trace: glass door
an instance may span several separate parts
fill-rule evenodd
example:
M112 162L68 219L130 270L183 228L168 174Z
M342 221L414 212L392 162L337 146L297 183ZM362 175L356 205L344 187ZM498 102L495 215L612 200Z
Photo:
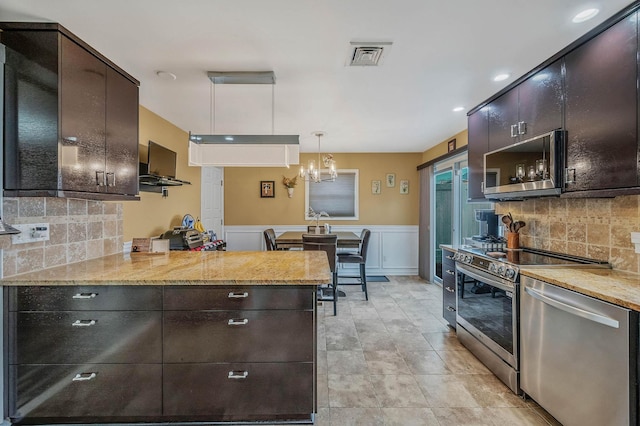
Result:
M435 276L442 280L442 251L440 247L441 244L451 244L453 235L454 200L453 181L453 170L449 170L438 172L434 175L435 189L434 207L435 215L435 250L432 252L435 253Z

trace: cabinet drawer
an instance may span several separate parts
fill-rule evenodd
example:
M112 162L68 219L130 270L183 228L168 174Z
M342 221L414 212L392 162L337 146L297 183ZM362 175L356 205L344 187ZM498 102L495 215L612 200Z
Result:
M31 286L27 287L9 287L9 307L11 311L50 311L107 310L119 311L132 310L162 310L162 288L154 286L69 286Z
M16 421L24 417L31 418L102 417L159 416L161 412L162 394L162 366L150 364L143 365L129 364L114 365L31 365L11 366L9 370L10 384L16 392L8 392L12 397L9 402L10 417Z
M206 287L171 287L165 288L164 310L212 310L221 309L225 310L248 309L313 309L315 301L315 288L283 286L279 287L270 286L256 287L246 287L238 286L220 287L216 286Z
M75 312L13 312L9 314L10 330L17 330L11 336L10 364L16 364L134 363L162 363L162 313L158 311L134 311L116 312L94 311L77 311Z
M314 375L312 363L232 363L230 364L193 364L165 365L163 372L164 382L163 397L164 415L169 416L179 416L184 420L251 420L267 416L308 415L314 411Z
M314 313L310 311L292 311L273 310L269 311L168 311L164 313L164 327L163 350L165 363L200 362L279 362L294 361L306 362L314 360L314 348L315 336Z

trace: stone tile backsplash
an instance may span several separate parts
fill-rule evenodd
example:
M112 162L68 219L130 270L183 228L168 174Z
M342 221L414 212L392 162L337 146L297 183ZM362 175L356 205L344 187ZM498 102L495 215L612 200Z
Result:
M3 271L5 277L18 274L71 263L121 252L123 243L123 208L122 203L60 198L22 197L18 198L4 198L3 210L5 222L9 224L21 224L46 222L50 224L50 241L13 245L9 236L1 237L0 246L3 250Z
M505 214L510 212L515 220L522 220L526 222L526 226L520 230L520 245L609 261L615 269L633 272L640 272L640 254L636 254L631 239L631 232L640 232L640 196L620 196L615 198L597 199L543 198L514 202L501 202L495 204L496 214Z

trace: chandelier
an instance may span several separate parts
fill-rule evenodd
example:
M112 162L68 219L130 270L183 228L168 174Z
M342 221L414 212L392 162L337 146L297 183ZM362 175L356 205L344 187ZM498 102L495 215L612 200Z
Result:
M334 182L338 176L336 164L332 154L326 154L321 157L320 146L320 141L322 137L326 135L326 133L322 131L316 131L311 133L318 137L318 156L317 163L312 159L308 161L307 167L305 170L304 166L301 166L299 174L300 177L306 180L318 183L320 182L327 181ZM322 177L322 164L328 171L328 176Z

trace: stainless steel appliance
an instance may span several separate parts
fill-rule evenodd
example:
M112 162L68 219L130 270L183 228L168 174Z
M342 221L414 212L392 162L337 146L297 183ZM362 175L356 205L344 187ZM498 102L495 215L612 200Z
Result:
M521 199L540 196L557 195L561 194L562 176L562 156L565 137L565 132L557 130L484 154L484 170L483 191L486 199Z
M609 266L604 262L531 249L495 251L472 248L464 248L459 250L454 257L456 261L457 309L456 313L457 335L460 342L466 347L515 393L521 393L519 381L520 358L519 353L519 283L521 267L586 266Z
M521 286L521 311L522 343L521 386L523 390L565 426L637 425L636 397L637 367L638 313L624 308L540 281L524 276Z

